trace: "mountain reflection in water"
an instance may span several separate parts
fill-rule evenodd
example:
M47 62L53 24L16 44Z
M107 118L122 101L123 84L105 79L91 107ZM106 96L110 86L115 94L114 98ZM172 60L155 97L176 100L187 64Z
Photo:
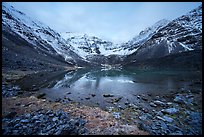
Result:
M193 88L189 86L192 80L195 80L202 77L199 73L192 71L173 71L155 70L151 70L121 69L112 69L108 70L100 69L77 69L79 70L69 72L64 75L64 78L58 81L51 87L41 89L40 92L46 93L46 98L53 100L59 98L65 102L77 102L88 105L97 106L104 108L107 106L112 106L111 99L116 98L123 98L116 104L123 106L126 101L133 103L137 102L136 96L138 95L150 93L155 95L166 94L170 93L171 91L175 91L181 89L181 88L186 89ZM115 96L112 98L102 96L105 94L109 94Z

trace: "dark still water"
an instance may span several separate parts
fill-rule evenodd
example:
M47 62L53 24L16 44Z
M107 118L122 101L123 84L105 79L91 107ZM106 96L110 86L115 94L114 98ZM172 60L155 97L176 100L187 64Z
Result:
M94 106L98 106L104 109L108 106L123 106L127 103L138 103L138 95L147 94L151 97L159 95L163 95L168 94L175 91L188 89L201 89L200 85L197 86L195 85L192 86L192 82L195 81L201 80L201 73L194 71L181 71L147 70L125 69L113 69L109 70L101 69L79 69L75 71L59 73L55 73L53 77L51 77L52 73L46 74L35 74L36 78L23 80L35 87L41 87L40 92L46 93L45 97L48 99L55 101L55 100L59 100L65 103L72 102L78 102L82 104Z

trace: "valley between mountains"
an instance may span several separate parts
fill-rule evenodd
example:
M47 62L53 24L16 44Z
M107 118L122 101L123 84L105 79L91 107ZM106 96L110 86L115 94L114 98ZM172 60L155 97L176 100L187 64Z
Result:
M128 41L119 44L96 37L81 33L71 32L68 29L63 32L58 32L46 25L20 11L7 3L2 3L2 127L3 135L94 135L98 134L105 135L127 135L131 134L136 135L202 135L202 5L177 18L171 20L163 19L150 26Z

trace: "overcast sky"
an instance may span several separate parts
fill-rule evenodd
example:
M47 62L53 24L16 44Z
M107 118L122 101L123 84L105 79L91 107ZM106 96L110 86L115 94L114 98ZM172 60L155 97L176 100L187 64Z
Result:
M135 36L141 31L147 27L152 25L158 21L162 19L167 19L171 20L176 18L186 13L202 4L201 2L11 2L10 4L14 6L17 9L27 14L27 15L39 20L58 32L76 32L85 33L90 35L94 35L105 40L108 40L117 43L124 42L129 40Z

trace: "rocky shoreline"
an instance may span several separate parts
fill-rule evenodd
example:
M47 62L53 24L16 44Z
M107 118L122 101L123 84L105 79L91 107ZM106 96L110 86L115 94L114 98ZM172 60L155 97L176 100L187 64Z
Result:
M124 124L119 121L113 117L110 113L104 111L97 107L92 107L81 105L77 103L63 104L62 103L50 102L44 99L39 99L33 96L28 97L8 97L2 99L2 127L3 135L68 135L72 134L73 135L119 135L123 134L142 135L148 135L148 133L144 131L139 129L136 125L132 125Z
M141 98L141 103L135 104L127 103L127 107L121 108L109 107L109 112L113 114L115 118L119 119L125 123L134 124L138 125L139 129L143 130L153 135L201 135L202 133L202 91L194 91L184 91L171 94L173 95L162 96L148 97L148 95L142 95L143 97L139 95L136 97Z

